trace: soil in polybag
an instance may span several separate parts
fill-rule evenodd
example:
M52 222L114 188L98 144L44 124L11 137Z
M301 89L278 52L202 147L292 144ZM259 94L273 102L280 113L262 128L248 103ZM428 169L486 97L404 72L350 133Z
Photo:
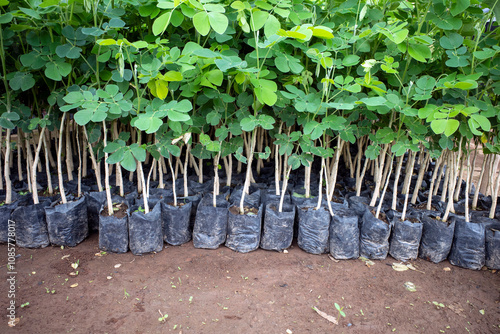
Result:
M483 224L471 222L466 222L465 218L454 216L450 218L455 221L455 226L453 242L449 256L449 260L452 265L454 265L469 269L479 270L485 265L485 227Z
M138 206L133 206L130 211L131 211L129 218L129 244L131 252L135 255L141 255L147 253L162 251L163 247L162 219L161 214L161 205L158 201L153 208L150 207L150 212L146 214L144 212L140 211Z
M163 237L164 241L172 245L181 245L191 240L192 236L192 228L190 223L190 219L193 203L191 202L184 203L179 201L176 207L170 202L168 203L163 200L161 204L163 227Z
M116 199L112 201L114 210L113 216L108 214L106 203L101 207L99 218L99 248L102 250L117 253L125 253L128 251L129 239L128 223L129 209L128 203L123 200L120 201Z
M89 230L87 214L87 206L85 197L82 197L75 201L57 205L54 203L49 207L45 207L46 219L50 242L51 244L59 246L68 246L73 247L77 245L81 242L88 236Z
M305 251L312 254L321 254L329 252L329 238L330 216L328 209L323 204L317 211L314 206L306 205L297 206L298 218L298 232L297 236L298 246Z
M47 226L45 216L45 212L44 208L50 206L50 202L49 200L36 204L18 207L12 212L11 219L15 224L15 237L17 246L28 248L42 248L47 246L50 244Z
M244 207L244 214L239 214L239 206L231 206L228 210L228 220L227 237L225 246L235 251L242 253L246 253L257 249L260 243L262 216L263 207Z
M455 226L455 220L450 220L446 223L441 221L438 216L431 214L424 214L421 218L423 225L422 236L419 251L419 257L432 262L438 263L446 259L450 251L452 245Z
M106 201L106 191L100 192L90 192L85 195L87 199L87 208L88 222L90 231L97 231L99 228L99 214L102 207Z
M400 261L406 261L417 258L422 234L423 224L420 222L419 217L408 212L407 218L403 221L401 219L401 214L397 211L391 219L392 225L392 233L390 239L390 243L389 254L394 258Z
M359 229L358 216L353 211L346 208L336 208L331 219L330 230L330 239L329 243L330 247L330 254L336 259L354 259L359 257L359 240L360 233Z
M216 207L213 207L212 200L212 194L207 194L202 199L198 207L193 230L193 243L194 247L198 248L215 249L225 242L226 238L229 202L223 198L218 196L216 198Z
M371 211L367 209L363 216L360 232L360 255L369 259L382 260L386 258L389 250L389 238L391 230L391 225L383 212L381 212L378 220Z
M295 218L295 206L289 203L283 204L282 212L278 212L279 202L270 202L265 206L265 210L260 247L267 250L273 250L280 251L290 247L293 239L293 230Z

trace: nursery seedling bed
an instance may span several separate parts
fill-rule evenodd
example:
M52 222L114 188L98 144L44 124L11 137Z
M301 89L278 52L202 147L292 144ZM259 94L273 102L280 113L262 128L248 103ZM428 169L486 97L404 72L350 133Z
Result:
M48 247L43 249L17 248L16 316L21 319L16 327L7 329L14 333L169 333L286 333L287 329L294 333L387 333L393 331L397 333L498 333L500 317L499 304L500 273L488 270L475 271L451 266L447 260L437 265L420 259L410 262L419 270L395 271L391 267L395 260L390 257L369 266L362 260L334 261L327 255L311 255L300 250L294 243L287 253L259 250L244 254L234 252L224 246L216 250L195 249L191 242L177 247L169 246L160 253L141 256L126 254L103 254L98 248L98 236L94 234L75 248ZM339 325L335 325L319 316L311 307L315 306L331 316L338 317L335 302L343 309L347 317L339 319ZM0 286L0 306L4 311L9 303L6 283ZM405 287L406 282L414 282L417 292L410 292ZM2 260L1 275L6 276L6 262ZM0 244L0 253L7 254L7 246ZM159 321L160 312L168 316L165 321ZM79 263L76 271L71 263ZM8 328L5 319L1 328ZM69 275L78 270L78 276ZM19 307L29 301L29 306Z

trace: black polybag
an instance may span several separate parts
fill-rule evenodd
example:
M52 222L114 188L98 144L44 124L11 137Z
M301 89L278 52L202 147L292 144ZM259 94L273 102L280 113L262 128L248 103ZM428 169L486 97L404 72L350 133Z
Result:
M118 202L127 205L127 212L126 216L119 218L113 215L107 216L102 215L103 210L104 210L106 203L103 204L100 210L99 219L99 249L106 251L117 253L125 253L128 251L129 241L129 233L128 224L130 209L128 202L125 200L114 199L113 202L118 204Z
M283 205L282 212L278 212L279 203L270 202L265 206L265 210L260 247L267 250L273 250L280 251L290 247L293 237L293 231L295 216L295 206L288 203Z
M314 206L304 205L297 206L298 218L298 246L305 251L312 254L322 254L328 252L329 248L329 236L330 214L327 208L323 204L317 211Z
M423 225L422 236L419 251L419 257L435 263L438 263L446 259L450 251L452 245L455 226L455 222L453 219L448 223L444 223L432 214L424 214L421 218Z
M163 248L163 237L162 230L161 207L160 201L156 203L156 204L150 212L146 214L143 212L137 210L137 206L132 207L128 222L129 224L129 244L131 252L135 255L140 255L152 252L160 252Z
M88 222L90 231L97 231L99 228L99 219L100 211L102 207L106 202L106 194L105 190L100 192L90 192L86 194Z
M486 226L485 243L485 264L488 268L497 270L500 269L500 224L495 224L497 225L492 225Z
M464 217L452 216L451 219L455 221L455 226L453 242L449 256L449 260L452 265L454 265L469 269L479 270L485 265L485 227L483 224L471 222L466 222Z
M360 233L359 229L358 216L353 211L346 208L338 208L334 211L334 215L331 217L330 230L330 239L329 243L330 247L330 254L336 259L354 259L359 257L359 240Z
M50 242L51 244L59 246L67 246L74 247L84 240L88 236L89 230L87 212L86 198L82 196L79 200L57 205L57 202L52 203L51 207L45 207L46 219Z
M30 248L42 248L48 246L50 243L47 227L44 208L50 206L50 202L49 200L36 204L18 207L12 212L11 219L15 224L16 229L15 231L16 245L21 247Z
M369 259L382 260L386 258L389 250L389 244L388 240L391 232L391 225L375 217L370 210L366 209L362 220L360 234L360 255Z
M212 200L212 194L207 194L202 199L198 207L193 230L193 243L194 247L199 248L216 249L226 240L228 213L229 202L223 198L218 196L216 198L216 207L213 207Z
M0 243L7 243L9 240L9 222L11 219L11 215L14 210L20 205L19 200L16 200L9 204L5 204L1 206L0 207Z
M163 224L163 237L164 241L172 245L181 245L191 240L192 236L192 228L190 223L190 219L193 203L191 202L182 205L174 206L162 200L161 203L162 218Z
M389 254L394 258L400 261L406 261L417 258L422 234L423 224L419 221L413 222L408 219L419 220L420 217L409 213L407 217L403 222L401 219L401 214L396 213L391 220L392 224L392 233L390 239L390 243Z
M225 244L228 248L241 253L246 253L255 250L259 247L261 234L262 215L263 207L259 206L257 214L235 214L228 210L227 238Z

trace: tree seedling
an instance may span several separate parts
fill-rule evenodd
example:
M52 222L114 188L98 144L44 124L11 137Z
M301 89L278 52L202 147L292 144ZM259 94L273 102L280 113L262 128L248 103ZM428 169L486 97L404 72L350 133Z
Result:
M163 323L166 322L167 318L168 318L168 314L163 315L161 311L159 310L157 311L160 313L161 317L158 318L158 321Z
M340 316L344 317L345 318L346 316L344 312L343 313L343 308L345 307L341 307L336 303L334 304L336 309L338 310L338 314L339 314L338 318L340 318Z
M21 308L24 308L29 306L31 304L28 302L24 303L21 305Z
M143 208L141 207L143 206L139 206L135 212L140 212L145 213L145 209Z

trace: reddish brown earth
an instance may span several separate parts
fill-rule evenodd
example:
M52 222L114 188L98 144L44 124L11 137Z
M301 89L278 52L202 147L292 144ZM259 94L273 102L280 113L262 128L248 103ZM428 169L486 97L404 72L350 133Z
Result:
M474 271L452 266L446 261L437 265L421 260L411 262L419 271L396 272L390 265L396 261L389 257L369 267L361 260L335 262L328 256L307 254L294 245L286 254L259 250L246 254L240 254L223 247L216 250L194 249L191 243L178 247L169 247L157 254L134 256L130 253L95 256L99 252L97 235L93 235L75 248L17 249L17 304L18 325L14 328L7 328L6 311L8 304L6 280L0 284L0 306L4 313L0 333L285 333L397 333L500 333L500 273L488 270ZM343 307L346 315L336 326L312 311L313 305L330 315L338 317L334 303ZM7 245L0 245L1 276L6 278ZM78 276L70 276L71 263L79 261ZM417 292L407 291L403 284L409 281L416 285ZM160 312L169 317L163 322L159 322ZM28 302L29 306L20 309L20 305Z

